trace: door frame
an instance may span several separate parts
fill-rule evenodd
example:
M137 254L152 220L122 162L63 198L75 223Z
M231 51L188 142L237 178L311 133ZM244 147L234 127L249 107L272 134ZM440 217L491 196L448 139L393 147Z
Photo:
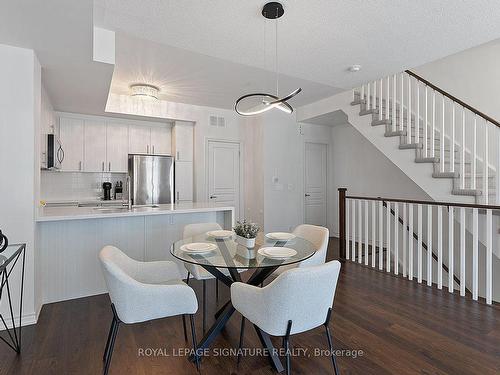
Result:
M325 227L329 228L328 212L329 212L328 208L329 202L328 196L329 180L330 175L329 172L329 164L328 160L330 144L322 140L314 139L306 139L303 143L303 179L301 200L302 212L302 223L305 223L306 214L305 211L306 207L305 203L306 183L306 144L317 144L324 145L326 149L326 154L325 167L326 171L325 188L325 194L326 216L326 220Z
M238 201L239 208L238 212L240 216L236 217L236 209L235 212L234 222L244 217L244 194L243 187L244 179L243 146L244 148L242 140L229 139L217 138L205 137L205 145L204 143L205 151L205 182L204 191L205 199L210 203L209 192L209 177L208 173L209 169L209 143L230 143L237 144L239 148L239 186Z

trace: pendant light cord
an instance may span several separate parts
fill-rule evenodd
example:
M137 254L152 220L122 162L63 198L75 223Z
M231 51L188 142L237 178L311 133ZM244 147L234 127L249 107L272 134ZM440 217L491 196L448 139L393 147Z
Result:
M280 97L279 96L279 83L278 64L278 8L277 10L276 23L275 28L275 32L276 36L275 41L275 60L276 78L276 96Z

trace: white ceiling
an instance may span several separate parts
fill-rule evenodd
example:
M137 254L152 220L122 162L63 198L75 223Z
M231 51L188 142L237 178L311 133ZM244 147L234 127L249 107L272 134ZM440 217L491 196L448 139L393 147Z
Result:
M279 52L280 70L287 75L336 87L350 88L361 82L429 62L499 37L498 21L500 14L500 0L388 0L366 1L346 0L283 0L286 14L279 20ZM95 0L96 21L100 26L164 44L237 63L269 70L274 70L274 21L267 21L266 34L267 58L264 59L264 28L265 20L260 13L262 6L268 1L258 0L213 0L209 1L191 0ZM362 64L363 70L356 74L348 73L347 68L353 64Z

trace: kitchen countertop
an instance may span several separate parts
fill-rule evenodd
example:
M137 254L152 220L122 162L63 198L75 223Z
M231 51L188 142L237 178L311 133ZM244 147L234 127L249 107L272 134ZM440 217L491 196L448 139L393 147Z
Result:
M157 207L136 207L129 211L127 208L123 209L110 207L104 207L97 209L94 207L79 207L74 205L70 206L42 207L39 208L36 220L38 222L73 220L106 218L140 216L159 215L172 214L193 213L206 212L229 211L234 211L234 207L228 206L217 206L213 203L199 202L193 203L162 204Z

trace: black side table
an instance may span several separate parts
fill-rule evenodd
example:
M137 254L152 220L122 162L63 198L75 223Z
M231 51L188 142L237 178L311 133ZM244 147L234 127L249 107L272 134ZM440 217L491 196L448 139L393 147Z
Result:
M0 319L5 329L4 334L0 335L0 339L19 354L21 350L21 326L23 297L24 281L26 244L10 244L0 255L0 277L1 281L0 288L0 301L5 294L7 295L10 315L10 328L6 322L3 316L0 312ZM9 282L9 277L21 257L22 257L21 268L22 266L19 299L19 319L17 327L14 316L14 305L11 293L11 288Z

